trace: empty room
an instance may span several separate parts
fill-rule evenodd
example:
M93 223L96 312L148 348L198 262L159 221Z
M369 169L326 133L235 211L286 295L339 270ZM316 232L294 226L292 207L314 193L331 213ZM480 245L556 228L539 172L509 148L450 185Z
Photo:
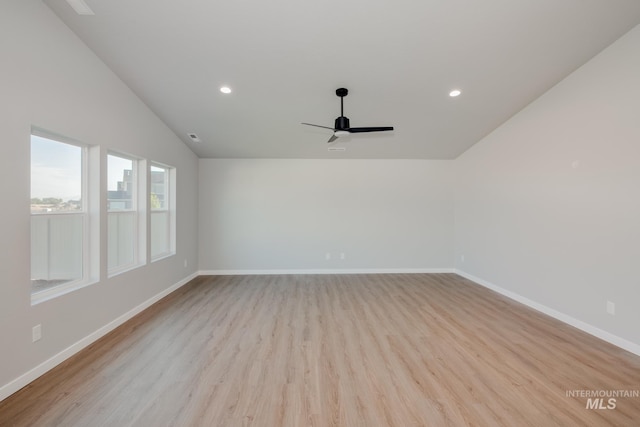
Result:
M5 247L0 262L0 426L266 427L551 426L639 426L640 422L640 152L640 3L636 0L549 0L301 1L3 0L0 4L0 120L3 211L0 232Z

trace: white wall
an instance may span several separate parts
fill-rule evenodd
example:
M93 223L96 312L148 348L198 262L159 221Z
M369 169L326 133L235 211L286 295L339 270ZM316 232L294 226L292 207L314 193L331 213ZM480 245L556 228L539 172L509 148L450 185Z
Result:
M455 243L456 267L468 274L584 323L640 346L640 181L640 27L637 27L469 150L456 160ZM606 300L616 304L616 316L606 314Z
M0 166L3 180L0 190L3 207L0 225L0 240L4 245L0 263L0 399L21 382L13 382L54 356L195 272L197 257L197 159L163 123L39 0L5 0L0 3ZM101 279L99 283L32 307L30 296L30 130L33 125L100 147L104 158L109 148L177 167L178 227L177 255L112 278L106 279L106 217L103 204L102 226ZM43 340L31 343L31 328L42 323ZM190 268L182 266L186 258Z
M201 159L199 165L200 187L199 230L200 234L199 255L201 270L367 270L452 269L453 220L452 161L400 160L243 160ZM325 253L330 251L332 260L325 260ZM344 251L347 259L341 260L339 256Z

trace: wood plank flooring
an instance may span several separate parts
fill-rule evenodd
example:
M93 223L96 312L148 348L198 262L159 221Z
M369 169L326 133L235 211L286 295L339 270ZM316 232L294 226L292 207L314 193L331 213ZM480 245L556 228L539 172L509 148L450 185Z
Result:
M640 358L527 308L453 274L246 276L199 277L4 401L0 403L0 426L143 426L258 426L263 427L398 426L640 426L640 397L617 397L615 409L587 409L587 398L566 396L572 390L640 390Z

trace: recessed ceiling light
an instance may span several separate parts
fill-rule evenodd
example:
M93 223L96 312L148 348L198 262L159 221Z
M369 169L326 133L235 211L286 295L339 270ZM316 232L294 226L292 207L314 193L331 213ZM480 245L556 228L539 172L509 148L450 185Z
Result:
M453 90L449 93L450 98L451 97L456 97L460 95L461 93L461 91L457 89Z
M85 2L84 0L67 0L68 4L75 10L77 14L82 15L95 15L95 14Z
M231 93L231 88L227 86L222 86L220 89L221 92L225 94L227 94Z

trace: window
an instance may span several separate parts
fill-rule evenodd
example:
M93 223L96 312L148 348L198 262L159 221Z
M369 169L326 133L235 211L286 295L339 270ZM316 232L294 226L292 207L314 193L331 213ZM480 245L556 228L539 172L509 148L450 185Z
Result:
M117 274L135 267L143 263L144 259L144 248L143 239L145 226L141 222L137 197L139 184L138 169L139 160L110 153L107 157L107 200L108 222L107 226L108 270L110 275Z
M87 196L87 169L88 147L72 143L61 137L55 137L44 132L33 130L31 137L31 288L34 302L87 283L91 277L88 203Z
M175 170L176 169L156 164L150 166L150 197L149 201L150 205L151 259L154 260L175 253L175 205L173 193Z

